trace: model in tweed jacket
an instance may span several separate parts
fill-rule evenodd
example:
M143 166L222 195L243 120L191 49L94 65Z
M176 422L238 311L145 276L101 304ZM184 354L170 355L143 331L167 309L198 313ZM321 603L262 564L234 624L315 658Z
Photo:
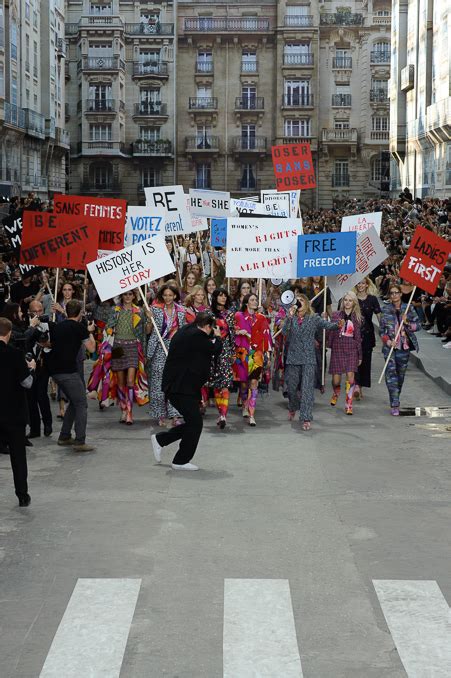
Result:
M321 329L335 330L339 327L338 323L330 322L315 314L306 295L299 295L297 305L292 307L283 325L282 332L287 341L287 356L285 370L285 379L289 401L289 419L293 420L296 410L299 410L304 430L308 430L313 417L314 392L316 369L315 333ZM298 394L299 386L301 393L300 399Z

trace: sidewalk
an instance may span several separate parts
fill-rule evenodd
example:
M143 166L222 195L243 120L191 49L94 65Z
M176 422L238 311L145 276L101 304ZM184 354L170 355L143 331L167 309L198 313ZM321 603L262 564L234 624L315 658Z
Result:
M437 385L449 395L451 395L451 349L443 349L443 344L439 338L429 334L422 329L417 335L420 349L418 353L411 352L411 361L416 366L435 382Z

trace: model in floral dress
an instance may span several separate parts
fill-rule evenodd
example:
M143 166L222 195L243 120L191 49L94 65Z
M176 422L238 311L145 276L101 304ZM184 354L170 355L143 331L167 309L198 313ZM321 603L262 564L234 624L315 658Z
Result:
M258 383L262 373L266 354L271 347L271 338L269 324L265 316L257 312L258 304L258 297L254 293L244 297L241 309L235 315L235 360L233 366L234 380L240 382L240 392L244 417L249 417L249 426L256 426L255 411L258 392Z
M168 402L161 388L163 371L166 360L166 355L155 330L150 334L147 348L150 406L149 411L151 418L158 420L160 426L166 425L168 419L173 419L173 425L177 425L180 416L176 409ZM178 290L174 284L166 283L158 291L156 300L152 307L152 311L155 323L167 348L173 336L185 323L185 308L177 303L180 298Z
M210 378L210 384L214 391L214 396L219 415L217 422L220 429L225 429L230 396L230 391L233 380L233 365L235 358L235 313L229 309L231 302L230 297L224 288L220 288L213 291L212 296L211 309L216 318L216 323L220 330L223 343L221 352L217 358L212 360L212 364Z

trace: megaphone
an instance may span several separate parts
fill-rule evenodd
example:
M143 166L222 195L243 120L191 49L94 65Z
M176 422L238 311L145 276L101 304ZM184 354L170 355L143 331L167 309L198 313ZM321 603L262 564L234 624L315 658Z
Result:
M281 296L281 302L284 307L291 307L293 304L295 300L295 296L294 292L290 290L286 290Z

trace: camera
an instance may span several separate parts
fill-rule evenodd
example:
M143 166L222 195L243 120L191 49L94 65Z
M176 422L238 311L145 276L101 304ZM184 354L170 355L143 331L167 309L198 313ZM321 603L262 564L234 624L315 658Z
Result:
M50 316L48 315L40 315L42 316L38 316L40 322L45 323L51 322L50 321Z
M34 358L33 354L31 352L27 352L25 355L25 359L27 362L31 362Z

